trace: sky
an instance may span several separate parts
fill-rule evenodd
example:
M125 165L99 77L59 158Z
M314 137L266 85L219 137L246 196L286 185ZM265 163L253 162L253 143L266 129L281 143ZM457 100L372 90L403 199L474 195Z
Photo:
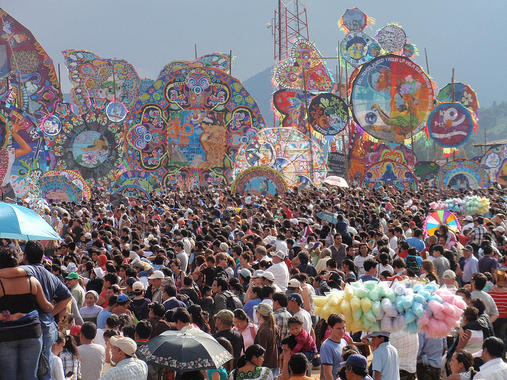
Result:
M215 52L232 52L234 57L232 75L244 81L273 64L273 36L267 25L272 22L276 0L42 0L0 0L0 6L29 29L57 65L61 64L63 92L68 93L70 88L61 51L68 49L85 49L105 58L122 58L133 64L140 76L155 79L163 66L173 60L194 59L194 43L200 55ZM310 38L325 56L336 56L336 43L345 36L337 25L337 21L346 9L357 6L377 22L365 31L372 36L384 25L394 22L403 26L411 42L417 46L421 54L414 60L425 68L424 48L428 50L429 72L440 88L451 81L451 71L455 68L455 81L468 83L475 89L482 106L489 106L494 101L507 101L507 96L503 90L507 88L507 45L506 0L431 0L419 1L397 0L341 0L302 0L307 7ZM327 66L334 71L335 61L330 61Z

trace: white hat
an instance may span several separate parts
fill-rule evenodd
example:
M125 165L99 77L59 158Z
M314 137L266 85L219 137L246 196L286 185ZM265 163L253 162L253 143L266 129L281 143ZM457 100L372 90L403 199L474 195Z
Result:
M292 288L300 288L301 284L299 280L292 278L294 279L289 280L288 285L287 287Z
M275 279L275 278L272 272L266 271L264 273L263 271L262 277L268 280L269 281L273 282Z
M274 257L275 256L283 260L285 259L286 255L283 251L279 250L278 250L274 253Z
M255 270L255 272L253 274L252 278L261 278L263 275L264 271L262 270Z
M97 278L102 278L104 277L104 273L103 269L99 267L95 267L94 269L93 267L93 270Z
M110 344L118 348L122 351L127 355L132 357L135 353L137 349L137 345L134 340L130 339L132 338L118 336L114 336L110 338Z
M149 279L164 279L165 277L164 273L163 272L159 270L155 270L148 278Z
M138 281L137 281L133 283L132 286L133 291L135 291L140 290L140 291L144 290L144 286L142 282Z
M504 233L505 232L505 228L501 226L498 226L494 228L493 231L496 232Z
M473 217L469 215L465 217L464 220L464 221L473 222Z

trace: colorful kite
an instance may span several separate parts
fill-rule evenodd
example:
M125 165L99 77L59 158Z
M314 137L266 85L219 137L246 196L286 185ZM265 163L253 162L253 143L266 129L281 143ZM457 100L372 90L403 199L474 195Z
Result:
M147 171L156 176L163 187L172 186L179 181L205 185L212 181L231 183L233 160L239 147L265 125L257 104L238 80L219 70L203 67L195 67L191 64L184 65L179 63L176 71L164 70L165 74L157 79L152 86L139 99L133 112L129 113L128 120L130 127L125 130L124 141L129 170Z
M302 38L296 38L290 49L289 58L283 61L275 68L274 79L275 86L288 89L295 89L319 92L329 91L333 85L333 81L323 61L322 56L313 43Z
M347 34L340 44L340 49L342 57L353 67L357 67L365 63L370 61L381 54L381 48L376 40L362 32L352 32Z
M347 9L338 22L338 26L346 33L355 32L359 32L365 29L368 24L373 24L374 20L366 15L363 11L356 7L357 8Z
M29 30L0 8L0 101L16 104L17 108L31 116L38 122L45 116L52 113L55 107L61 100L59 85L53 62Z
M133 107L140 93L141 80L133 66L129 63L123 60L109 59L102 58L91 52L80 50L66 50L63 53L69 73L69 79L75 85L71 91L73 102L77 105L79 114L86 113L90 107L91 99L103 99L116 105L111 108L109 114L120 112L123 117L119 120L117 114L112 121L117 122L122 120L126 117L126 112Z
M349 119L349 112L347 103L342 98L330 93L324 93L313 98L310 104L309 113L309 122L313 129L322 134L328 136L336 135L344 129Z
M404 145L384 144L373 144L369 152L365 156L365 166L368 167L376 163L381 161L388 160L392 161L399 162L412 168L416 163L416 156L411 149Z
M375 59L363 65L361 70L354 81L351 98L353 115L357 123L367 132L376 138L391 142L401 142L417 133L424 128L429 114L433 106L433 88L430 80L419 66L407 58L394 55L387 55Z
M406 57L409 58L414 58L417 54L418 56L418 51L415 45L414 44L406 43L403 48L401 54L401 55Z
M432 161L418 161L414 167L414 173L419 180L420 181L429 180L433 180L437 176L440 166L436 162Z
M409 189L416 190L418 185L417 179L410 167L401 163L389 160L385 160L377 163L367 168L362 181L362 186L377 189L383 186L392 186L402 191Z
M300 90L294 90L282 89L277 91L273 95L273 107L281 114L281 127L293 127L303 133L308 133L309 127L308 121L306 119L305 114L306 116L305 108L309 105L311 100L315 95L306 91L306 102L305 99L305 92Z
M378 42L383 49L389 53L397 53L403 51L404 48L407 42L407 37L405 32L401 26L394 24L388 24L379 31L376 37Z
M91 196L91 190L84 179L79 172L71 170L57 170L53 171L49 171L43 174L38 183L41 195L48 201L79 202L85 200L89 200Z
M480 162L487 172L492 183L496 182L503 186L507 186L507 145L496 145L489 148L487 152L481 158Z
M273 197L283 195L287 190L287 185L281 175L275 170L269 167L263 166L255 166L257 167L252 167L245 170L238 175L231 187L231 192L234 194L238 194L243 195L250 194L258 196L269 196Z
M57 169L75 170L80 173L90 186L109 186L115 175L121 163L122 155L122 135L125 128L124 123L114 123L107 117L106 110L107 99L90 99L90 104L87 113L78 116L74 114L72 106L67 103L60 104L52 117L57 117L61 124L61 131L57 134L58 127L51 127L48 134L47 120L43 125L43 129L48 147L54 152L57 162Z
M438 174L437 181L440 187L444 188L463 189L472 189L485 188L489 186L489 176L485 169L478 163L464 159L461 159L449 162L441 167Z
M322 150L323 143L313 136L311 146L308 136L293 128L268 128L260 131L241 147L234 162L234 174L237 175L252 166L268 166L278 171L282 176L289 186L300 186L311 183L318 185L327 177L326 159Z
M473 132L475 123L473 118L468 109L459 103L440 103L432 111L428 118L427 125L429 136L440 146L446 148L456 148L466 143Z
M430 213L426 218L424 224L424 231L426 236L431 236L435 234L438 230L441 225L445 225L452 231L456 233L460 233L461 229L459 222L455 214L449 211L442 210L438 210Z
M479 105L476 93L470 86L464 83L450 83L446 85L446 86L439 90L437 98L438 102L457 102L470 109L475 117L478 117Z
M50 153L45 149L44 140L36 126L25 112L7 103L0 102L0 193L3 197L18 198L23 198L28 192L36 192L36 182L43 172L51 168Z
M145 197L149 198L152 193L159 192L161 189L161 184L158 182L156 177L151 175L149 172L139 171L126 171L117 176L114 181L113 185L110 190L111 193L116 194L120 194L127 197L143 198Z
M186 68L190 67L195 68L207 68L214 69L226 72L230 69L231 61L231 56L223 53L212 53L200 57L192 61L187 61L183 60L177 61L173 61L168 64L163 68L159 74L159 77L163 77L169 73L177 71Z

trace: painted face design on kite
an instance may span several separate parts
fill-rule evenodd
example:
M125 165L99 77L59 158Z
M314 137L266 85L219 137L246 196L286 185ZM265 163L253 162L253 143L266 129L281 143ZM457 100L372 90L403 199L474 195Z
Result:
M457 147L464 144L470 136L473 129L474 123L469 111L462 105L458 103L441 103L433 110L428 119L428 130L430 135L439 146L448 147Z

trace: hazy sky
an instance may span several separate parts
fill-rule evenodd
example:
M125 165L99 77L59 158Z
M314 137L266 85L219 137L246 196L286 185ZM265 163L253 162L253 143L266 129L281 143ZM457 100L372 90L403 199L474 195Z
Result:
M54 61L62 65L62 77L66 76L61 51L67 49L87 49L105 58L113 57L125 59L134 65L141 76L154 79L165 64L175 59L193 59L195 42L200 55L216 51L231 52L236 57L233 66L233 75L245 80L273 64L273 38L266 24L271 22L276 0L7 0L0 0L0 6L32 31L35 36ZM397 0L369 0L349 1L327 0L306 0L311 38L325 56L335 56L337 43L345 35L338 29L337 21L346 9L358 6L377 22L365 31L371 35L387 23L396 22L403 26L411 42L415 44L421 53L415 60L424 66L424 47L428 50L431 75L440 87L451 81L451 68L455 67L455 80L469 83L477 92L482 106L488 106L494 101L507 100L507 96L503 91L507 86L507 45L506 0L427 0L423 1ZM67 80L63 81L64 92L69 92L70 84ZM334 72L335 61L328 64Z

